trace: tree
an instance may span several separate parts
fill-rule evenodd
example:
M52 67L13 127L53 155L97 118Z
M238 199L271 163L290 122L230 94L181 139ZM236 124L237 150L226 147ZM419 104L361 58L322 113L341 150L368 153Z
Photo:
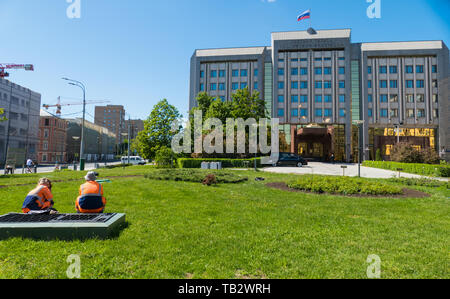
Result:
M231 112L231 116L236 119L241 118L245 120L250 118L254 118L258 121L260 120L258 119L267 117L265 107L265 102L258 97L260 96L259 92L254 92L252 95L247 87L246 89L239 90L234 94L232 96L232 101L231 105L232 109Z
M169 104L167 100L163 99L159 103L155 105L148 119L144 121L144 130L140 132L134 141L132 148L138 151L143 158L148 159L154 159L158 150L163 147L167 147L170 148L172 139L181 130L181 126L179 126L173 130L172 125L176 120L180 124L182 116L175 106Z

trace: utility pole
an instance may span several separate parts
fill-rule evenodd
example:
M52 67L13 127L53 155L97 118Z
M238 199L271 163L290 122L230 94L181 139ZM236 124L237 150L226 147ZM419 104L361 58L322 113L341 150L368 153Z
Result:
M130 141L131 135L130 137L131 133L131 121L130 116L129 114L128 130L128 164L130 164Z
M12 95L12 90L13 90L12 86L12 82L10 82L11 89L10 90L10 94L9 101L10 99L8 114L8 124L6 133L7 135L6 145L5 149L4 168L6 169L7 158L9 145L10 133L10 125L11 121L10 117L11 113Z

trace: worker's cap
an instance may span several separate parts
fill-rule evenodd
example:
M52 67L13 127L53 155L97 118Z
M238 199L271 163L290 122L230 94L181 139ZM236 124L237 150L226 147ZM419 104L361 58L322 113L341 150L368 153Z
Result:
M95 181L97 179L97 175L99 175L95 172L91 172L93 171L90 172L89 171L85 177L85 180L88 181Z

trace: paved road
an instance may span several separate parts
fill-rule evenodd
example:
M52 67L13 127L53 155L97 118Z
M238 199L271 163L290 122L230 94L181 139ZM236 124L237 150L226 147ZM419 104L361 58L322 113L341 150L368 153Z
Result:
M275 173L294 174L311 174L326 175L343 176L343 170L340 166L347 166L345 173L346 176L353 176L353 177L358 175L358 164L329 164L325 163L311 162L309 165L302 168L286 167L272 167L263 169L263 171ZM361 176L368 178L387 178L398 177L398 172L374 168L361 167ZM401 173L401 177L412 178L420 178L423 176L411 174L405 173ZM448 181L448 179L442 178L432 178L444 181Z
M37 172L40 173L46 173L53 172L55 168L54 166L47 166L43 167L38 167ZM86 163L85 166L85 170L87 171L96 169L95 168L95 164L97 163ZM16 170L15 168L14 174L22 174L22 168L17 168ZM108 165L113 165L120 164L120 162L109 162ZM0 175L3 175L4 173L4 169L0 170ZM98 164L102 165L100 166L104 165L104 162Z

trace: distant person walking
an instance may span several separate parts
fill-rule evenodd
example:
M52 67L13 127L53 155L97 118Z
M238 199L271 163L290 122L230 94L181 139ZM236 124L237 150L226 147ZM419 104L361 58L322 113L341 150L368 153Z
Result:
M22 207L22 212L26 214L43 213L47 212L52 213L57 212L53 207L54 205L53 196L51 191L52 187L51 181L47 178L41 178L38 183L37 187L28 193L27 197L26 197Z
M33 173L32 168L34 165L33 161L30 159L28 159L26 163L27 171L27 173L32 173L32 171Z
M79 195L76 201L76 209L78 213L83 213L92 214L103 213L106 205L106 200L103 194L103 186L97 182L96 183L97 175L95 172L89 172L85 177L86 183L80 186Z

